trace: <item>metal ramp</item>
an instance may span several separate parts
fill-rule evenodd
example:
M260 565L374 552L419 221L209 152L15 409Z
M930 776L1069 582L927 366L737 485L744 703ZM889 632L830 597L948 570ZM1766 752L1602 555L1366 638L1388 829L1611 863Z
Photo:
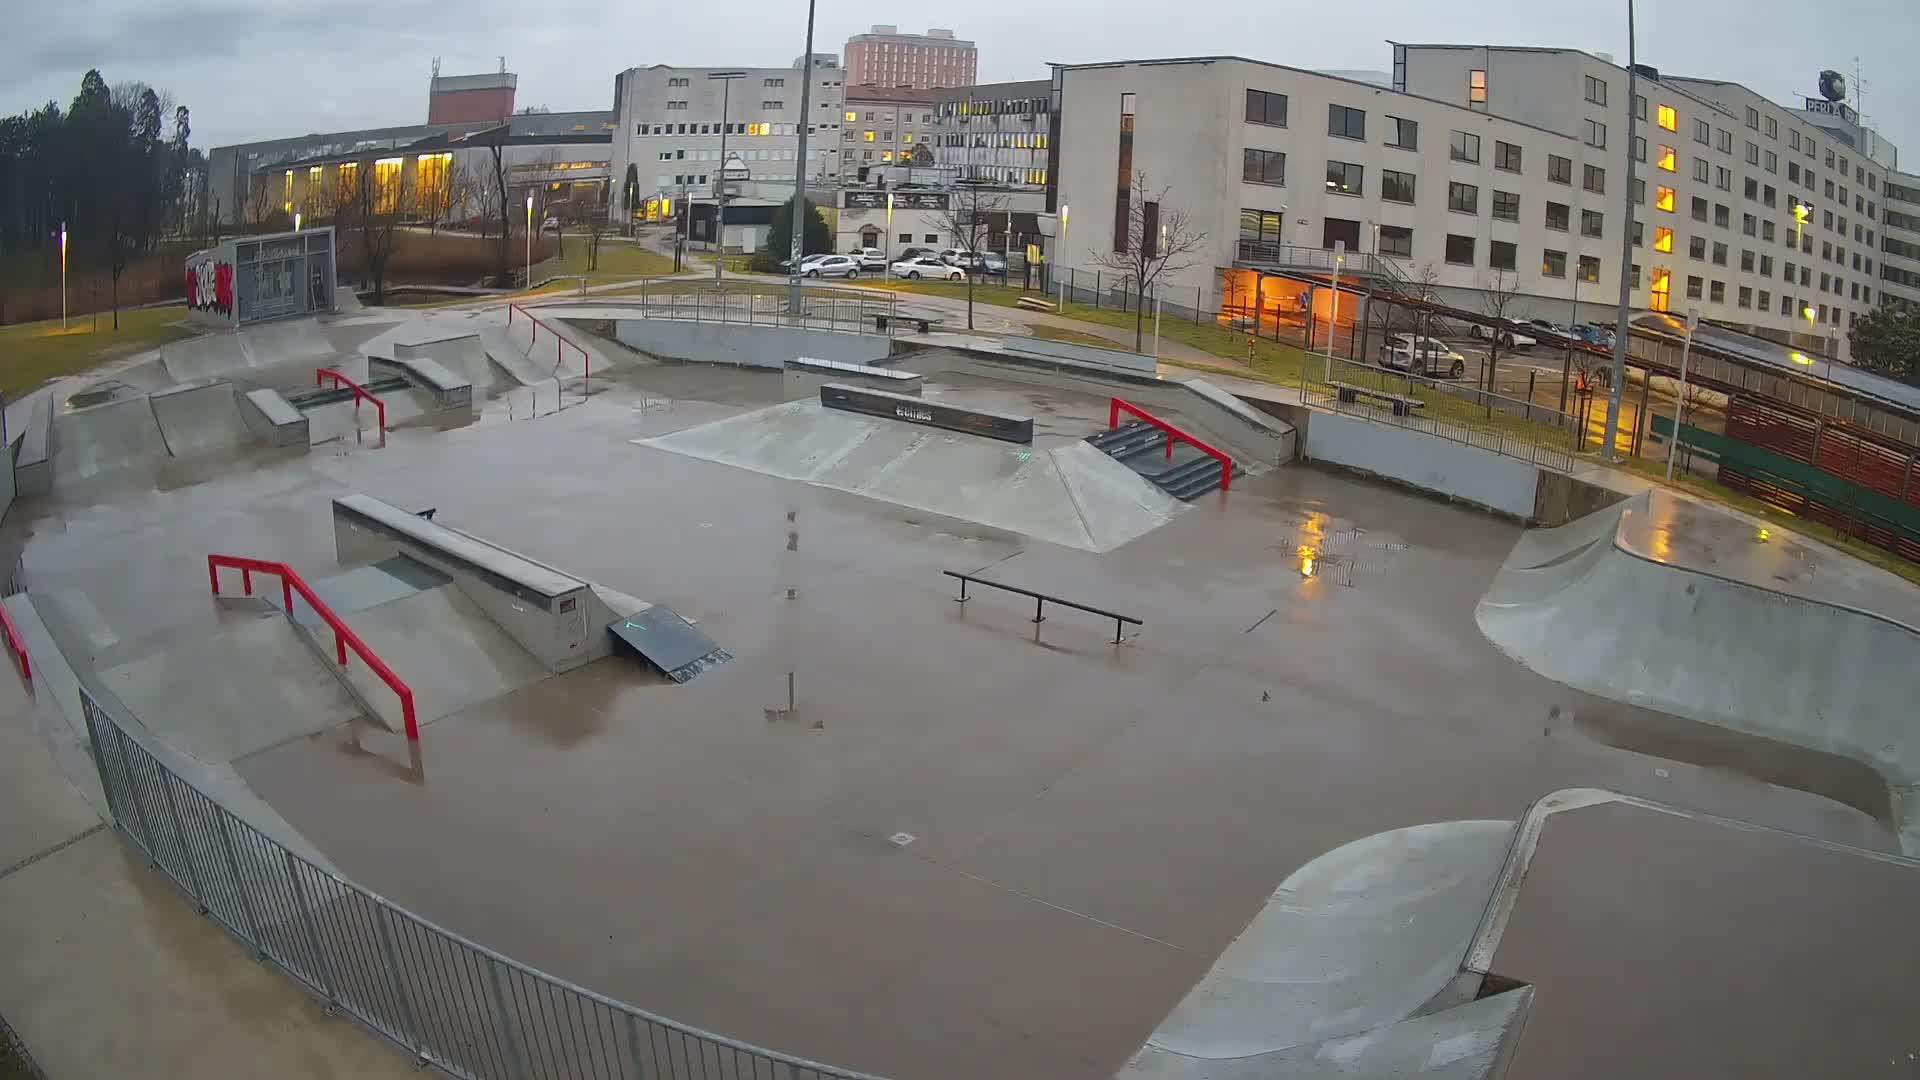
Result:
M624 644L676 683L688 682L710 668L730 660L732 656L665 605L656 604L643 611L608 624L608 631L616 642Z

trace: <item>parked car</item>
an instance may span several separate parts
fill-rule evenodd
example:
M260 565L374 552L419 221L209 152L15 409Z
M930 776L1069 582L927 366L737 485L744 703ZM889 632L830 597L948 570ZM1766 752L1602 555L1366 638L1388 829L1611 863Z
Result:
M891 271L893 276L911 279L930 278L953 281L965 280L966 272L959 267L950 265L935 256L922 256L917 258L900 260L891 265Z
M1524 324L1543 334L1559 338L1572 336L1568 329L1547 319L1536 318L1527 320Z
M1516 319L1501 319L1502 325L1498 333L1498 342L1503 347L1520 350L1529 349L1537 343L1536 337L1526 332L1531 326ZM1470 333L1475 339L1486 340L1494 337L1494 329L1484 325L1476 323L1471 326Z
M910 261L922 257L939 258L939 252L935 249L924 247L907 247L901 251L896 261Z
M803 274L811 266L819 261L829 257L827 253L817 253L804 256L800 263L800 268ZM792 271L792 259L781 260L779 264L783 271Z
M859 263L863 270L876 271L885 269L889 261L885 252L877 248L857 247L846 253Z
M1450 349L1445 343L1435 338L1405 334L1390 336L1380 347L1378 362L1383 367L1408 371L1416 375L1432 375L1438 377L1460 378L1465 372L1464 357Z
M810 278L831 277L858 278L861 267L861 263L849 255L834 254L824 256L809 265L803 263L803 275Z
M1614 328L1590 323L1576 325L1571 330L1571 335L1586 343L1604 347L1612 347L1616 340Z
M994 252L980 252L964 258L957 264L971 273L1002 277L1007 273L1007 264L1004 257Z
M970 257L970 253L961 248L948 248L939 252L937 256L940 260L955 266L964 266Z

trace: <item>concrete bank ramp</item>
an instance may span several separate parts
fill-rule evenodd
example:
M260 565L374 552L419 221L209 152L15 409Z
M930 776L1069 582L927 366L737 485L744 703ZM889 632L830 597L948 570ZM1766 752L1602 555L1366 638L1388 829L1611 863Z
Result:
M552 363L540 365L528 360L524 335L520 335L518 342L507 334L504 327L482 331L479 335L483 353L490 364L520 386L543 386L557 382Z
M1693 521L1697 530L1732 528L1753 541L1754 526L1710 508L1679 508L1655 491L1556 529L1525 536L1475 609L1484 636L1509 656L1542 675L1590 694L1866 763L1886 778L1903 851L1920 854L1920 727L1913 722L1920 688L1920 629L1875 611L1818 597L1822 562L1851 559L1811 547L1773 556L1801 569L1808 580L1791 582L1749 573L1736 580L1732 562L1716 564L1715 572L1683 564L1691 558L1683 543L1688 515L1719 515L1723 521ZM1834 563L1827 576L1843 584L1853 570ZM1798 546L1789 536L1770 536L1766 544Z
M1525 994L1466 1002L1411 1020L1454 982L1498 881L1515 833L1514 822L1482 820L1433 823L1376 834L1327 852L1290 875L1119 1075L1123 1077L1205 1078L1342 1077L1478 1077L1488 1075L1507 1029L1527 1004Z
M244 417L234 385L222 380L205 380L155 392L151 396L151 406L169 453L176 458L206 453L231 451L253 439Z
M490 396L502 386L523 385L502 367L491 362L479 333L459 335L411 342L397 340L391 348L395 361L408 361L422 358L434 361L455 375L465 378L479 395Z
M1077 439L1045 450L824 408L816 401L802 400L773 406L635 443L775 476L817 484L1088 551L1109 551L1171 520L1186 507L1126 467Z
M422 724L547 678L549 671L456 587L449 583L340 616L413 691L417 721ZM362 664L349 661L346 677L390 731L404 731L403 717L393 691Z
M171 456L148 396L139 395L78 409L56 408L52 422L53 443L51 457L55 482L90 479L105 473Z

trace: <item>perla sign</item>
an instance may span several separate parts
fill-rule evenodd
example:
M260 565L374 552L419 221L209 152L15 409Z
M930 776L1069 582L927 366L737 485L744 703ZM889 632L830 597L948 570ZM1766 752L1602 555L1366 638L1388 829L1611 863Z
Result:
M1804 100L1804 112L1837 116L1852 124L1858 124L1858 114L1843 102L1837 101L1808 98Z

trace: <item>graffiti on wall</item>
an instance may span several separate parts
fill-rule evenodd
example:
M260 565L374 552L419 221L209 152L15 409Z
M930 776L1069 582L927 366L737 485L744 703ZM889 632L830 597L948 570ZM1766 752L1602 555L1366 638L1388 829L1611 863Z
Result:
M234 296L233 287L234 269L231 263L207 259L195 265L189 265L185 270L187 307L199 311L212 311L225 315L232 315Z

